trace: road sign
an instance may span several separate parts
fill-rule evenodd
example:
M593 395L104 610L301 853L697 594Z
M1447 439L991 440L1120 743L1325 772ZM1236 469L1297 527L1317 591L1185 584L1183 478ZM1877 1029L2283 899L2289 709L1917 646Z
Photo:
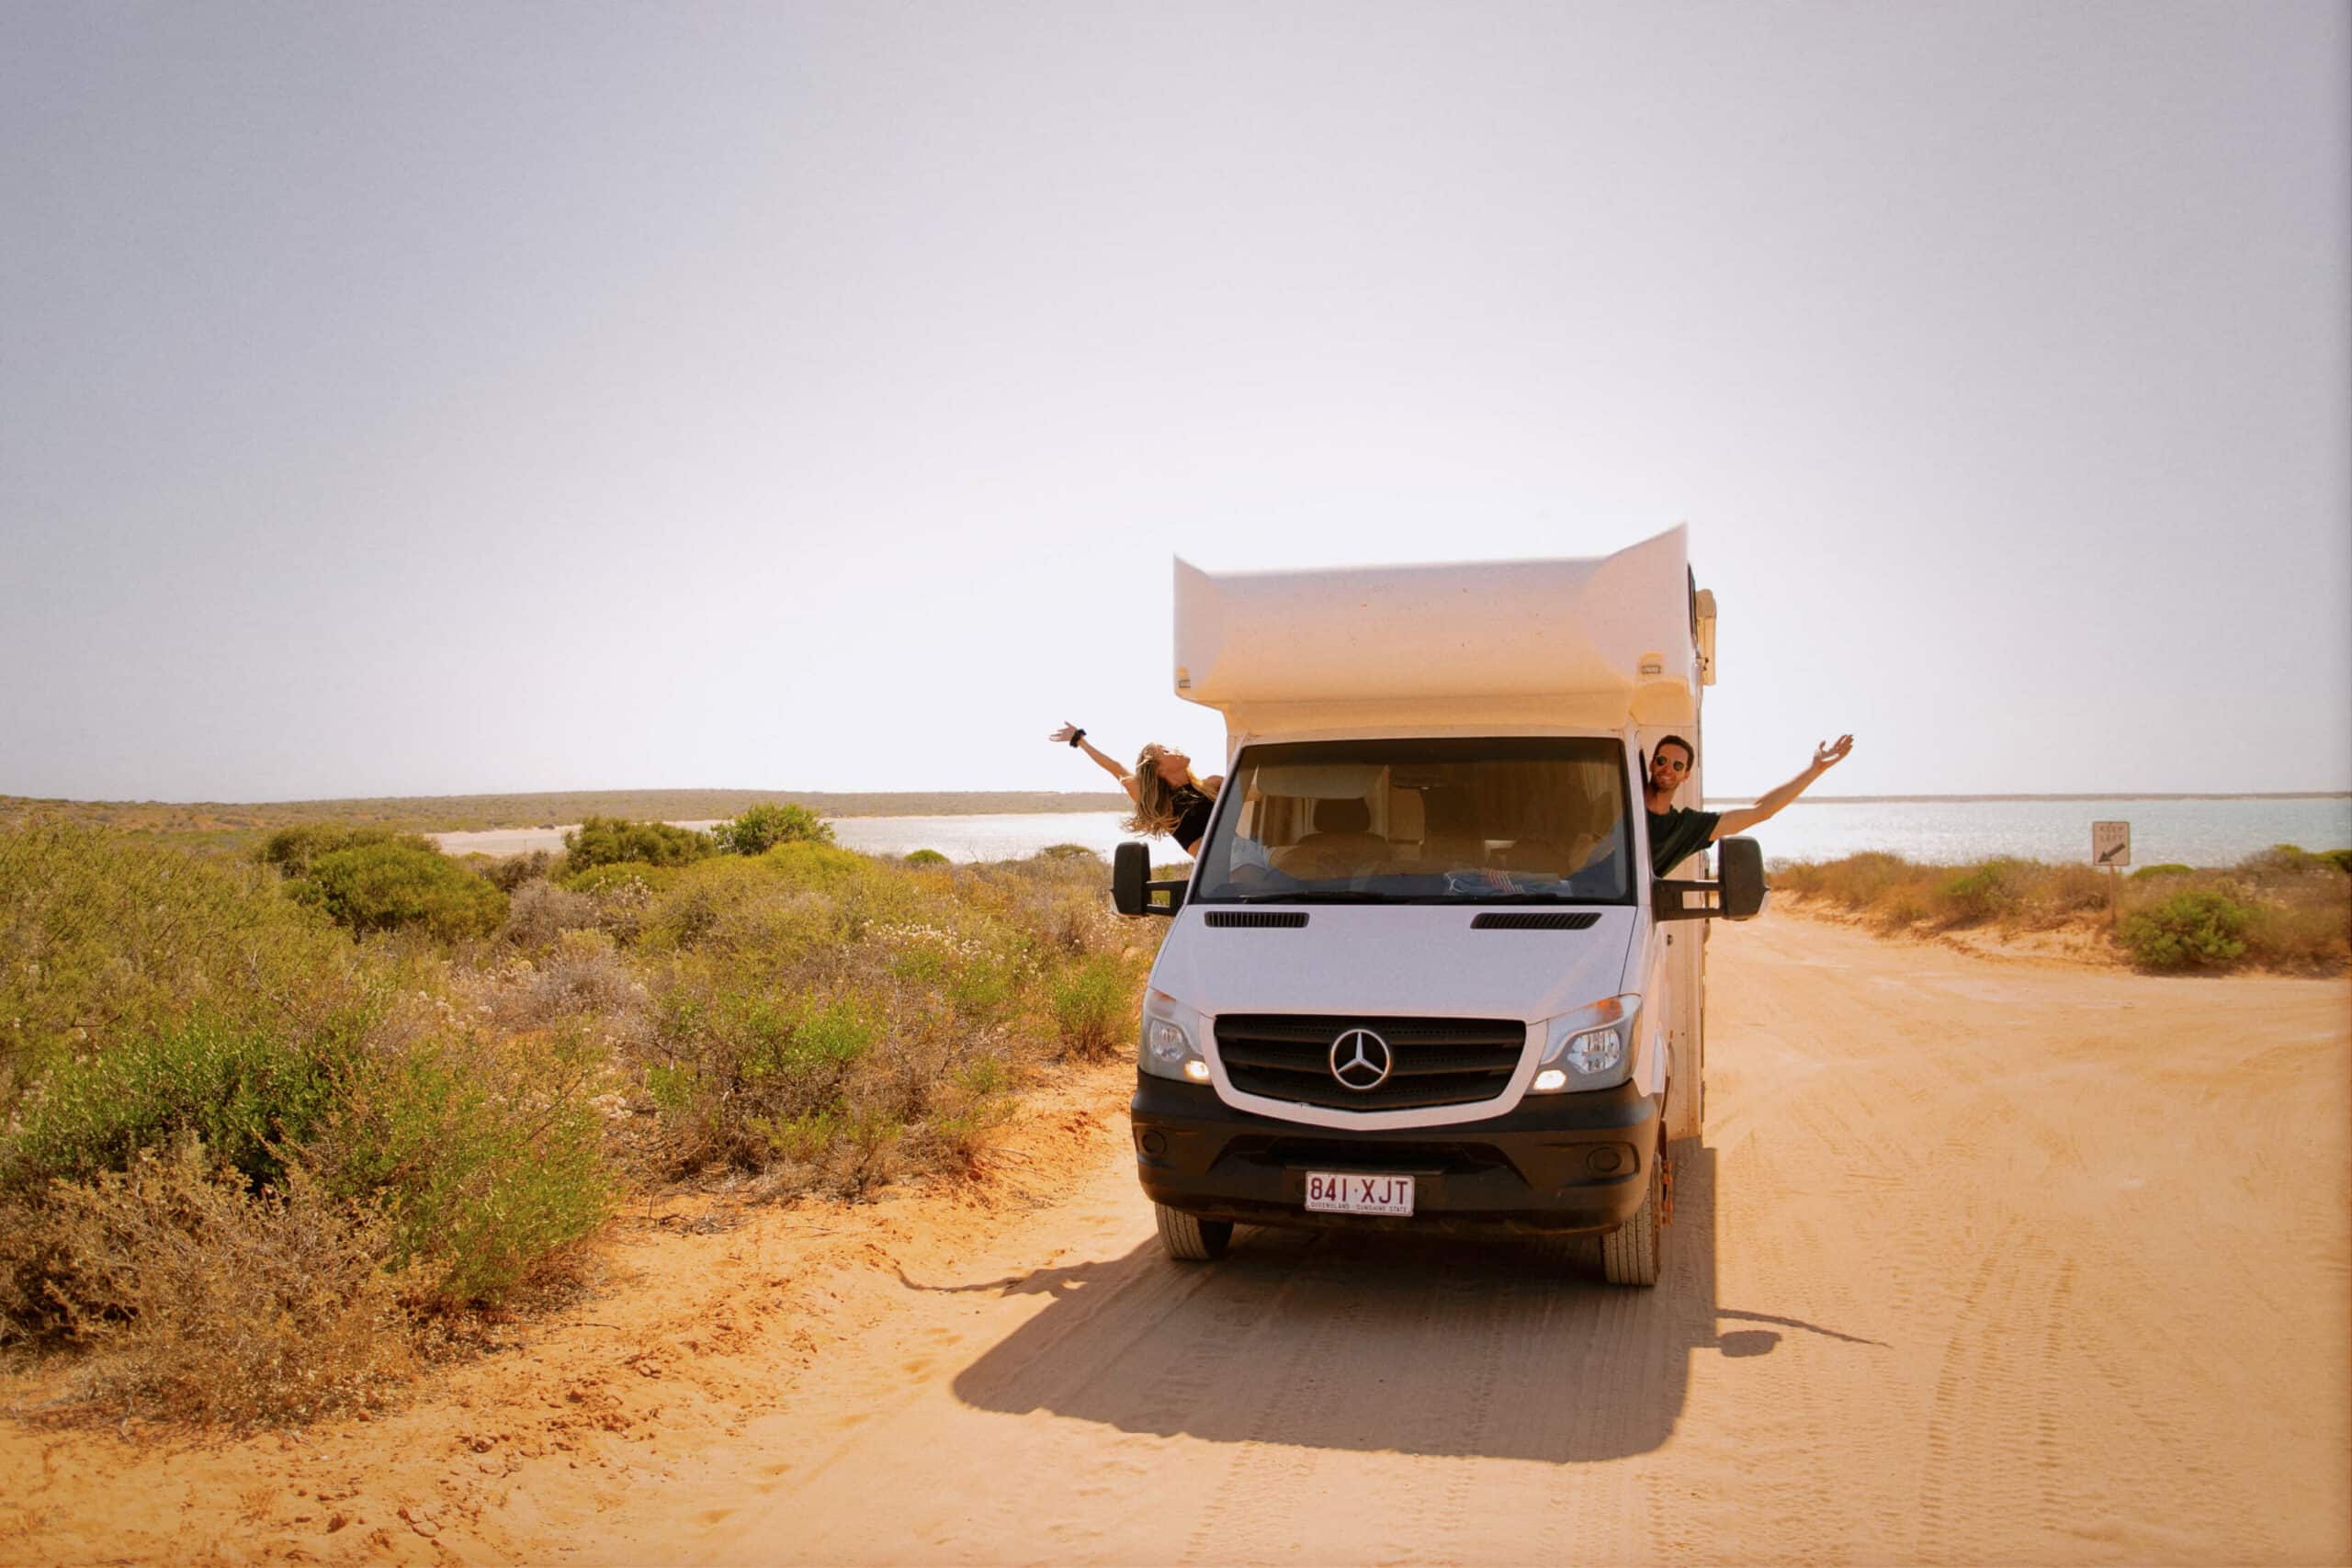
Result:
M2092 825L2092 859L2095 865L2111 867L2131 865L2130 824L2126 821L2095 821Z

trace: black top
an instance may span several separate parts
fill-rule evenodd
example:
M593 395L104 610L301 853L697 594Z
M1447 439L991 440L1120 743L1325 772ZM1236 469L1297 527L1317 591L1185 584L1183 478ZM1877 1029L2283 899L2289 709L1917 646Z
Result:
M1170 794L1170 804L1178 814L1178 819L1172 836L1187 853L1193 853L1207 827L1214 804L1213 796L1188 783L1175 788Z
M1699 810L1669 807L1666 813L1646 813L1654 875L1664 876L1686 857L1702 851L1711 842L1721 815Z

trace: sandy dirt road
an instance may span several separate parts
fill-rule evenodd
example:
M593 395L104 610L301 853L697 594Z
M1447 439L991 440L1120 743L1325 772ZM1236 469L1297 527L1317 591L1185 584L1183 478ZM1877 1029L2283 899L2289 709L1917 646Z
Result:
M1713 937L1710 1132L1679 1174L1669 1278L1653 1293L1541 1279L1516 1250L1247 1230L1223 1264L1188 1269L1163 1261L1125 1158L1108 1159L1071 1200L959 1267L907 1272L904 1310L805 1385L799 1409L760 1432L775 1472L687 1542L664 1530L630 1544L709 1562L2344 1561L2352 1554L2347 1252L2347 987L2333 981L2177 980L1989 961L1781 918Z
M2352 987L2340 980L2173 980L1891 943L1783 914L1713 937L1708 1136L1679 1164L1668 1280L1648 1293L1544 1277L1519 1248L1245 1230L1224 1263L1185 1268L1162 1259L1125 1148L1115 1073L1095 1079L1049 1183L1011 1206L920 1201L828 1216L774 1213L725 1237L664 1238L635 1292L616 1292L394 1420L218 1450L114 1451L75 1436L0 1447L28 1522L11 1540L22 1560L666 1562L2315 1562L2352 1560ZM772 1303L797 1294L831 1314L804 1320ZM322 1535L329 1506L355 1527Z

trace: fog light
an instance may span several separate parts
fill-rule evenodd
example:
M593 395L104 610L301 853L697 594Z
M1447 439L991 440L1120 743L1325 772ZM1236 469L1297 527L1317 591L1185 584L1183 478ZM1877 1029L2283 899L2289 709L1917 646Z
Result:
M1166 1137L1159 1131L1155 1129L1140 1132L1137 1140L1140 1152L1148 1156L1158 1157L1165 1154L1166 1148Z
M1595 1147L1588 1155L1588 1169L1593 1174L1602 1176L1611 1175L1624 1168L1625 1153L1622 1145L1608 1145Z
M1210 1072L1206 1063L1202 1059L1195 1057L1186 1061L1183 1067L1184 1076L1193 1082L1204 1083L1209 1081Z
M1532 1087L1534 1090L1546 1092L1559 1090L1565 1087L1566 1077L1564 1071L1556 1068L1548 1068L1537 1073Z

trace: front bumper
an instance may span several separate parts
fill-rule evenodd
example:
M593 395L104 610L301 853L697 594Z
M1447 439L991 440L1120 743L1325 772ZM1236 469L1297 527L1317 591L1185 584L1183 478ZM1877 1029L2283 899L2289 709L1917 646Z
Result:
M1642 1201L1657 1151L1661 1102L1627 1084L1612 1089L1528 1097L1508 1115L1460 1126L1360 1131L1305 1125L1233 1109L1219 1100L1213 1088L1140 1074L1131 1108L1140 1183L1153 1201L1202 1217L1260 1224L1453 1234L1573 1234L1609 1231L1631 1218ZM1408 1218L1310 1213L1304 1206L1308 1171L1409 1174L1415 1178L1414 1213Z

